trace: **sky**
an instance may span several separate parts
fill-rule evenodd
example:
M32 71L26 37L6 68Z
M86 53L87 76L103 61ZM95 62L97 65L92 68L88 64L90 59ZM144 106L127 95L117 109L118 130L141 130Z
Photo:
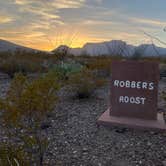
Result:
M50 50L54 49L60 45L67 45L71 47L81 47L88 42L99 42L115 40L123 40L130 44L137 45L144 43L154 43L157 45L165 47L164 45L154 38L149 37L148 34L166 42L166 32L163 30L166 26L166 0L0 0L0 39L6 40L29 47L44 50Z

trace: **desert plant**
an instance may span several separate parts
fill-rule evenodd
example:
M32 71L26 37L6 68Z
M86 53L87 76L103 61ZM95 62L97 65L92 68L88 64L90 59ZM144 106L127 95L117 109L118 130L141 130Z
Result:
M10 145L5 143L1 143L0 146L0 165L5 166L28 166L30 165L28 161L27 155L26 154L22 148L23 147L18 147L10 144Z
M8 74L12 77L13 77L15 73L20 72L25 73L23 74L31 73L45 72L47 69L50 63L55 63L56 61L55 57L53 56L49 56L49 54L44 52L36 52L32 51L30 52L18 50L14 51L16 52L1 52L0 55L0 70ZM47 66L45 65L46 61L48 63Z
M33 151L35 150L38 158L37 165L43 166L43 157L45 152L47 148L48 142L47 136L42 132L41 126L46 117L47 113L53 110L57 101L57 97L56 93L59 88L56 78L48 74L38 79L34 80L30 82L27 78L21 74L16 74L11 84L9 91L8 91L6 99L0 99L0 109L4 110L3 115L3 121L7 129L9 137L19 137L20 140L24 142L23 147L28 152L29 156L33 159ZM14 131L10 130L14 128Z
M72 74L80 72L82 68L82 67L83 66L78 63L64 63L56 65L55 65L50 69L49 73L58 78L58 80L63 82L67 80L68 80L69 76Z
M95 82L94 83L97 88L99 88L107 84L107 79L103 78L95 78Z
M99 57L99 58L94 59L87 64L88 69L95 71L96 71L96 76L108 76L110 75L111 63L112 59L110 58L103 58Z
M162 94L163 99L166 101L166 92L163 91Z
M160 64L160 78L165 77L166 77L166 64Z
M24 73L25 74L29 73L38 72L42 71L42 66L39 65L41 64L36 64L36 63L25 60L16 59L10 58L11 59L3 60L3 61L0 65L0 70L4 72L5 73L6 73L11 77L13 77L15 73L20 72Z
M95 88L94 80L92 72L86 69L82 69L82 71L78 73L73 73L75 74L70 75L69 79L69 83L72 87L72 88L76 93L76 97L79 98L87 98L91 96L96 87Z

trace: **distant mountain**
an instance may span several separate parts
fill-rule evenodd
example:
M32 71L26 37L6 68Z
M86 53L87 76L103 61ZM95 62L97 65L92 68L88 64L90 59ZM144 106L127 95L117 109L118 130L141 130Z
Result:
M19 45L5 40L0 39L0 52L4 52L9 51L13 52L17 50L30 51L40 51L38 50L37 50L30 48Z
M158 57L158 56L166 58L166 48L158 47L153 44L144 44L137 46L130 45L123 41L119 40L111 40L113 41L109 41L98 43L87 43L81 48L71 48L67 46L63 45L62 45L50 52L46 52L52 54L52 52L63 52L68 53L74 55L80 55L99 56L105 55L107 56L118 55L126 57L136 56L151 57L153 56ZM9 51L13 52L17 50L41 52L45 52L47 51L42 51L26 47L19 45L5 40L1 40L0 38L0 52L4 52Z
M138 46L135 51L135 52L138 51L141 53L139 54L145 57L156 57L154 56L165 57L166 59L166 48L158 47L153 44L143 44L139 46Z
M111 41L99 43L87 43L81 48L70 48L67 46L61 46L54 50L55 51L60 51L64 50L71 54L76 55L83 55L98 56L105 55L109 56L114 55L118 55L126 57L137 56L149 57L154 56L162 56L166 57L166 48L164 48L158 47L152 44L143 44L139 46L136 46L130 45L123 41L119 40L113 40Z

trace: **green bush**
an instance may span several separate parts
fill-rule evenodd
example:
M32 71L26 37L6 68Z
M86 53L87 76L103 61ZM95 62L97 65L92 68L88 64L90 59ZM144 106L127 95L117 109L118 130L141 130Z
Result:
M61 63L63 64L54 65L52 69L50 69L49 73L58 78L58 80L63 81L69 80L67 79L69 78L71 74L77 73L81 71L82 67L80 64L72 63Z

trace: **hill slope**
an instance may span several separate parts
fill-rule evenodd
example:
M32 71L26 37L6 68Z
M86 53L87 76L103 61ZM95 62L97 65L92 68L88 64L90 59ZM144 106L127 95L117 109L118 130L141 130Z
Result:
M37 50L30 48L19 45L5 40L0 39L0 52L4 52L9 51L13 52L17 50L32 51L40 51L38 50Z
M123 41L119 40L113 40L111 41L99 43L87 43L81 48L70 48L66 46L61 46L54 50L52 51L68 51L68 53L75 55L87 55L94 56L109 55L107 56L116 55L120 55L126 57L136 56L137 55L145 57L156 56L166 57L166 48L164 48L158 47L152 44L143 44L139 46L136 46L130 45Z

